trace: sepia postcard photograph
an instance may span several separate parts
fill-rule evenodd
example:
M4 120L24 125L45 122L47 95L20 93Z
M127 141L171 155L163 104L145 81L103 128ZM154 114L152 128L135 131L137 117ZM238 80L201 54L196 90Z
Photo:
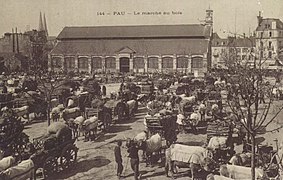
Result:
M283 180L283 0L0 0L0 180L172 180Z

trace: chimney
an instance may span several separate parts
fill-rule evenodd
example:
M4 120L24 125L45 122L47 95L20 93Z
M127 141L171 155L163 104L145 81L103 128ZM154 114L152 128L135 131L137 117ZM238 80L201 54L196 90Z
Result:
M17 48L16 46L17 52L18 54L19 52L19 43L18 38L17 27L16 29L16 42Z
M14 33L14 29L12 27L12 42L13 54L15 51L15 40Z
M259 11L259 15L257 16L258 22L258 26L260 26L263 19L261 12L262 11Z

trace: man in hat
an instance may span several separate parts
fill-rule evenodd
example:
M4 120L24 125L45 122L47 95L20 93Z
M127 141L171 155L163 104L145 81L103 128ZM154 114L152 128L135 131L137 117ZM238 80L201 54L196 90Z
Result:
M117 174L118 178L120 178L123 171L122 159L121 150L122 141L120 139L119 141L118 139L117 144L114 149L115 160L117 164Z

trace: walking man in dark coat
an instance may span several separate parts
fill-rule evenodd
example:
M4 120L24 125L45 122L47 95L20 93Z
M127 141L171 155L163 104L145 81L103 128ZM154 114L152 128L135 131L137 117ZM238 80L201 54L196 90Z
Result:
M121 150L122 141L120 139L117 143L117 144L114 149L115 160L117 164L117 174L118 178L120 178L123 171L122 159Z
M130 145L130 147L128 149L129 156L132 170L134 171L134 176L135 180L136 180L140 179L139 168L139 160L138 149L137 144L132 142Z

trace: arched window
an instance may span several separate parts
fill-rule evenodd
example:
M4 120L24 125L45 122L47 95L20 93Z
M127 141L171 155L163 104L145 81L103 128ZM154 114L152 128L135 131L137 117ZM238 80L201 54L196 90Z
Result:
M140 69L144 68L144 58L142 57L134 57L133 60L133 67L136 69Z
M148 68L158 69L158 58L156 57L149 57L148 60Z
M177 57L177 68L187 68L188 66L188 58L183 56L179 57Z
M95 69L102 69L102 58L100 57L92 57L92 67Z
M87 69L88 67L88 58L86 57L82 57L78 58L78 68L81 69Z
M52 61L51 64L52 62L52 67L57 68L62 68L63 64L62 62L62 58L60 57L52 57Z
M109 57L105 58L105 68L110 69L115 69L116 67L116 59L113 57Z
M194 68L202 68L203 66L203 58L201 57L194 57L192 58L191 67Z
M173 58L171 57L163 57L162 60L162 68L173 68Z
M65 67L68 69L75 69L75 58L73 57L65 57Z

